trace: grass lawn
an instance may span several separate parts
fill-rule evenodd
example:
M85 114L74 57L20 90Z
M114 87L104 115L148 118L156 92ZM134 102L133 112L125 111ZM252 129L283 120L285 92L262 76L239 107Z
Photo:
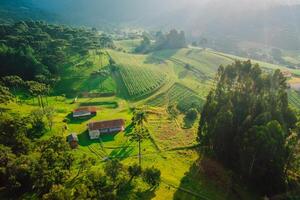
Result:
M77 163L83 154L87 154L97 159L95 167L101 169L107 157L114 159L119 159L123 164L127 166L138 162L138 147L136 142L130 141L128 135L131 131L129 124L132 116L131 106L128 102L117 97L101 98L79 98L77 102L72 104L73 100L62 97L48 97L48 105L54 108L56 112L53 129L48 131L42 138L47 138L54 134L59 134L66 136L71 133L78 133L79 141L79 147L73 150ZM176 196L176 199L197 199L199 194L211 199L222 199L223 191L191 168L198 159L200 155L194 150L187 147L196 144L196 124L190 129L182 129L183 122L180 118L177 122L168 120L166 112L160 109L153 109L161 115L153 114L149 114L149 121L147 124L151 134L150 138L142 142L142 167L149 167L154 166L161 170L162 181L156 192L144 192L140 194L141 199L171 199ZM91 121L111 119L122 118L126 120L126 131L112 135L104 135L98 140L89 140L86 124ZM81 105L90 105L97 106L98 110L97 115L91 118L79 119L72 119L70 116L71 111ZM5 106L11 113L20 113L27 115L32 110L37 108L37 102L30 99L23 101L22 105L12 103ZM140 189L147 190L148 185L138 184ZM74 175L79 170L74 167ZM67 118L67 123L63 122ZM67 130L64 129L67 124Z
M55 134L66 136L71 133L77 133L79 140L79 147L73 151L77 163L85 153L97 159L96 165L88 170L103 170L103 164L108 159L119 159L126 166L138 162L138 144L130 140L129 136L132 130L130 126L132 115L132 107L148 105L157 107L148 107L149 114L147 123L150 133L150 137L142 142L142 167L149 167L154 166L161 170L161 183L155 192L147 191L147 186L137 179L136 183L140 199L176 199L180 200L207 199L224 199L226 188L212 182L199 168L199 163L203 157L196 150L197 127L199 118L193 123L185 121L181 113L175 121L170 119L165 109L167 104L182 102L186 104L190 101L186 97L194 97L203 103L209 91L213 86L215 74L219 65L232 63L237 57L212 51L190 48L175 50L164 50L145 55L132 54L126 53L132 51L139 41L117 41L116 45L126 51L106 50L118 65L137 69L128 72L135 88L143 85L150 86L151 93L141 99L128 100L129 92L120 74L115 72L105 77L95 77L90 75L95 71L105 68L108 64L108 56L105 51L93 51L86 57L72 56L60 72L62 78L54 88L54 93L62 96L47 97L47 104L55 110L54 127L41 138L48 138ZM98 120L118 119L123 118L126 123L126 131L115 134L102 135L99 140L90 140L87 131L87 123ZM28 115L32 110L37 108L37 100L31 99L21 99L22 104L11 103L3 107L10 113ZM96 116L82 119L73 119L71 115L72 110L81 106L96 106L98 111ZM147 83L142 83L140 74L134 71L142 71L147 75L154 71L166 75L166 82L161 85L150 84L152 80L147 79ZM69 96L76 96L83 91L99 93L104 92L116 92L116 96L96 98L78 98L77 103L72 103L74 99L68 98L60 94L69 94ZM253 199L248 190L243 188L239 190L244 199ZM292 101L295 105L299 105L297 93L291 93L293 97ZM264 67L272 69L279 67L262 63ZM132 199L129 194L124 194L124 199ZM74 175L78 170L78 166L74 165Z
M138 45L139 47L139 45L141 41L141 39L135 39L133 40L124 40L114 41L114 42L116 46L116 48L121 48L121 49L126 51L127 52L132 53L130 52L134 52L135 49Z

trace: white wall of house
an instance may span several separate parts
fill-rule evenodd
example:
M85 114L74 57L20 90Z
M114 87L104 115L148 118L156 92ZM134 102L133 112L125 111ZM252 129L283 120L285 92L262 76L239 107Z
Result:
M91 112L85 111L81 111L77 112L73 112L73 117L80 117L87 116L91 115Z
M101 133L108 133L113 132L124 131L124 127L123 126L121 127L109 128L105 129L95 130L89 130L89 133L90 139L97 139L99 138Z
M122 131L122 127L117 127L113 128L110 128L109 131L111 132Z
M109 131L109 129L107 128L103 129L100 129L100 133L108 133Z
M100 131L98 130L89 130L89 133L90 139L98 139L100 136Z

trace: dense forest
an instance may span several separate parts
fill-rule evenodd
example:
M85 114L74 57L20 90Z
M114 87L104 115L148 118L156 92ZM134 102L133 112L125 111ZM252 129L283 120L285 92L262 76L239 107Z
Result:
M175 29L173 29L168 33L164 34L164 33L160 31L158 32L153 36L145 34L143 34L143 38L140 45L136 47L135 52L138 53L148 53L152 51L155 51L165 49L175 49L182 48L186 47L186 42L184 30L179 32ZM151 38L153 38L155 42L152 44L151 42Z
M264 194L270 195L280 193L290 189L299 188L299 180L295 179L291 175L298 171L300 167L299 162L299 113L288 106L287 85L285 77L277 70L271 74L264 73L258 65L252 65L250 61L244 62L237 62L226 67L221 66L218 70L216 88L209 93L206 103L201 114L201 118L199 126L199 142L203 151L214 157L225 165L239 174Z
M89 2L96 7L88 10L85 1L67 1L59 9L56 2L18 0L14 2L4 0L0 5L0 199L39 199L54 200L87 199L119 200L128 199L169 199L180 200L217 199L272 199L277 200L300 199L300 88L300 76L298 48L299 39L293 39L296 44L284 44L284 38L277 45L274 41L283 30L276 30L270 42L276 46L264 47L258 51L253 50L252 54L242 45L256 46L255 42L262 40L262 35L254 40L247 31L248 23L238 30L215 22L220 16L215 12L223 10L221 5L209 15L206 26L193 24L200 16L205 20L205 9L212 5L204 6L201 15L192 16L197 6L186 9L185 5L200 5L198 1L188 4L181 2L169 4L174 9L170 16L178 16L171 19L165 15L160 19L150 17L157 8L172 1L162 2L156 1L145 3L141 9L139 0L105 2L99 9L99 2ZM136 20L134 24L149 24L148 18L156 20L154 28L132 28L126 24L117 28L104 22L109 18L95 17L92 21L89 15L100 16L108 11L113 24L121 23L123 15L129 21ZM232 39L234 44L227 52L244 51L238 56L215 50L224 48L218 41ZM233 20L232 25L250 21L247 14L240 20L234 19L231 14L223 21ZM118 7L119 16L110 5L123 5L125 9ZM240 38L253 39L251 43L239 43ZM135 13L146 14L143 19L135 19ZM133 3L136 7L135 12L127 13ZM175 20L187 26L172 26ZM294 28L289 38L296 38ZM70 17L68 8L76 12ZM111 27L109 32L103 31L106 26ZM232 28L235 35L226 34ZM168 9L164 8L156 10L161 12ZM250 61L248 57L260 59ZM253 30L261 30L260 25ZM54 13L48 13L52 8ZM94 139L93 134L99 134ZM82 14L88 15L83 19Z
M149 190L154 190L160 184L160 171L155 168L141 168L141 165L124 166L116 159L107 161L104 165L92 170L89 169L96 163L96 159L86 154L79 158L76 158L64 137L58 135L45 139L40 139L46 131L52 128L54 113L53 108L47 106L46 108L33 110L29 115L22 117L4 113L1 114L0 125L0 176L2 192L1 195L4 198L14 198L55 199L116 199L129 195L134 199L139 198L139 192L133 192L136 186L132 183L134 179L138 179L142 185L144 183L149 186ZM134 127L138 127L141 119L138 113L132 122ZM136 138L135 134L132 134L132 138Z
M2 24L0 27L0 35L1 39L0 44L0 55L1 61L0 76L13 75L17 75L26 80L35 80L42 77L47 77L47 79L56 79L59 75L59 66L60 66L67 61L66 57L73 54L85 55L91 50L99 48L113 47L113 43L110 37L99 34L96 29L90 29L74 28L62 25L52 25L39 21L22 21L12 24Z

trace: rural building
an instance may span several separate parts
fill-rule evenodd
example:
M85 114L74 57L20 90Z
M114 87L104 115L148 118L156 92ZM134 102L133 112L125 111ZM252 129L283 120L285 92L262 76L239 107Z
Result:
M88 106L90 107L83 107L77 108L77 109L73 111L73 117L75 118L79 117L83 117L87 116L96 115L97 113L97 108L95 107Z
M282 70L281 72L285 78L291 78L292 77L292 73L288 70Z
M98 139L101 133L115 133L124 130L125 122L123 119L115 119L117 120L112 120L100 121L92 122L88 124L88 128L90 139Z
M67 136L67 141L70 145L72 148L76 148L78 145L78 138L76 134L74 133L71 134Z

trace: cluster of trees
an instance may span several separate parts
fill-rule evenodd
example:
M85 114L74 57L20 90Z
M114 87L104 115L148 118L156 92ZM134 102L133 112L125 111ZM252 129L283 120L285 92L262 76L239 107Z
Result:
M147 168L143 170L136 164L126 167L117 160L109 160L105 163L103 172L96 167L92 167L97 162L92 158L84 155L80 163L80 167L77 175L68 181L69 184L53 184L49 191L43 195L43 199L50 199L48 200L56 199L105 199L103 200L124 199L128 198L131 199L137 199L139 194L134 192L136 184L133 184L134 181L141 183L140 180L149 185L149 189L151 190L159 185L160 175L160 171L153 168Z
M153 47L151 46L151 42L150 38L146 35L144 33L143 38L139 46L135 48L135 52L138 53L147 53L151 51Z
M135 164L127 167L123 165L117 160L108 160L103 166L96 163L95 159L84 154L79 160L75 160L74 155L64 137L58 136L53 136L48 139L39 139L47 128L47 123L46 111L41 109L32 111L28 116L22 117L6 113L2 114L0 120L0 187L4 188L5 196L11 198L18 198L24 195L34 195L39 198L48 199L117 199L130 194L135 200L139 194L133 191L136 186L141 183L141 181L149 185L149 191L154 189L160 184L160 170L153 168L148 168L142 169L140 165ZM105 170L99 170L100 167Z
M203 48L204 49L206 49L209 45L209 40L207 38L203 38L198 41L193 41L191 45L196 47L199 46Z
M33 110L29 115L23 116L15 115L7 113L2 113L0 120L0 185L5 188L5 191L9 197L14 198L28 192L34 192L38 194L42 194L46 192L51 188L52 184L63 183L68 175L73 158L68 149L68 145L65 145L65 140L61 137L53 137L48 140L39 140L53 122L51 117L47 118L54 109L50 108L45 110L39 109Z
M28 115L24 116L16 116L6 113L1 113L0 126L1 133L0 138L0 143L11 147L14 153L18 154L21 153L27 153L30 149L30 140L39 139L47 130L51 130L53 125L53 118L54 112L52 107L48 107L43 109L36 109L31 111Z
M115 199L129 195L134 199L139 197L140 193L133 191L137 185L143 182L149 185L149 190L152 191L160 184L160 170L152 167L142 169L141 164L141 141L146 138L148 134L145 127L146 117L146 113L142 111L136 112L133 119L134 129L134 133L130 134L130 139L139 143L139 165L135 164L127 167L123 165L117 160L112 160L108 159L104 166L97 166L94 158L84 155L80 160L76 160L65 138L60 136L54 136L48 139L42 139L43 135L53 127L54 109L49 107L42 107L32 111L26 116L13 115L8 112L1 113L0 124L0 187L3 187L6 197L13 198L18 198L24 195L34 195L39 198L50 199ZM8 76L1 79L7 85L0 87L1 90L5 91L11 95L7 86L13 89L21 87L27 83L17 76ZM97 167L104 168L104 172ZM95 166L95 170L90 170Z
M155 36L155 48L156 50L167 49L175 49L182 48L186 47L185 33L182 31L178 32L177 30L173 29L169 32L170 33L164 34L161 32L157 32Z
M271 74L264 73L258 65L252 65L250 61L244 62L236 61L235 63L226 67L220 66L218 70L216 88L211 91L207 97L207 101L202 110L198 136L201 147L208 154L214 157L221 162L227 167L232 169L242 176L246 180L265 194L271 195L277 193L283 192L289 187L300 187L299 179L292 179L297 173L299 176L299 144L299 126L297 114L288 104L287 85L286 80L282 73L278 70Z
M1 84L0 85L0 104L5 104L13 100L13 96L9 90L10 89L6 87ZM1 111L2 113L2 110Z
M37 76L56 77L59 75L59 66L66 61L66 57L71 54L76 54L85 55L91 50L99 48L110 48L114 47L112 39L106 35L100 35L97 30L93 29L73 28L68 26L48 24L40 21L22 21L12 24L4 24L0 25L0 57L1 61L0 66L0 76L13 75L18 75L27 80L35 80Z
M4 187L8 197L15 198L26 193L34 193L41 197L44 194L49 192L53 185L61 184L65 183L70 174L71 166L74 160L68 145L65 142L64 138L55 136L47 140L44 140L34 143L30 140L26 145L28 148L27 152L16 151L9 144L4 145L1 140L0 149L1 154L0 171L1 187ZM1 136L1 138L8 136ZM16 137L13 135L9 137Z
M143 35L143 40L142 40L140 45L135 49L135 52L140 53L147 53L154 50L171 49L177 49L186 47L186 42L184 30L179 32L175 29L173 29L168 33L164 34L164 33L160 31L156 33L153 37L153 38L155 42L152 45L151 40L151 36L150 36L146 34Z
M40 80L44 82L32 81L25 81L21 78L20 77L15 75L10 75L12 76L5 76L1 78L0 83L0 88L2 88L3 92L1 96L0 97L0 102L4 104L8 103L8 102L13 100L14 98L13 94L17 94L18 92L22 92L29 96L33 97L33 101L35 97L36 99L37 97L39 107L40 107L44 109L47 105L47 96L49 95L50 89L50 85L45 83L45 82L49 83L51 81L42 79ZM46 101L45 99L46 96Z
M192 107L191 107L184 111L181 111L185 115L183 119L184 119L184 128L191 128L194 124L198 116L198 110L196 108ZM170 119L175 120L176 120L178 116L180 113L180 110L178 108L178 104L176 107L176 104L175 104L168 105L167 110L167 111L169 115Z

